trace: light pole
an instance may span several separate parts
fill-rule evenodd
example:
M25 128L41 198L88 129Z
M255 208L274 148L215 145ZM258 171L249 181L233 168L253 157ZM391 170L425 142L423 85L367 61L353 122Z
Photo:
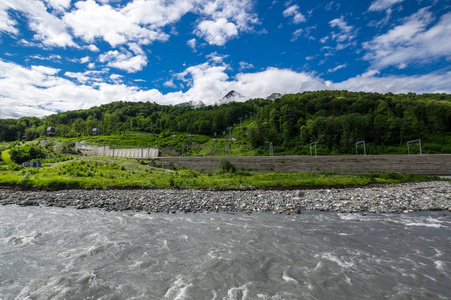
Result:
M239 116L240 124L240 129L242 126L242 119L244 118L240 117Z
M310 143L310 154L312 157L312 147L314 144L315 152L315 156L317 156L317 142L314 142Z
M231 129L234 127L230 126L226 128L228 129L226 130L229 130L229 135L231 140Z
M365 141L360 141L355 143L356 151L356 155L358 155L358 145L363 144L364 150L364 154L366 157L366 148Z

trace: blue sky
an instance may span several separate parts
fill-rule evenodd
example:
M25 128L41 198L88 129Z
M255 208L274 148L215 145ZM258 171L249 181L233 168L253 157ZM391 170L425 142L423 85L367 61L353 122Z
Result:
M213 104L233 89L244 95L245 99L268 96L272 93L293 93L311 90L340 89L355 91L406 93L451 93L451 0L297 1L245 0L1 0L0 8L0 118L17 118L23 116L43 116L61 111L84 109L118 100L133 101L148 101L163 104L174 104L189 101Z

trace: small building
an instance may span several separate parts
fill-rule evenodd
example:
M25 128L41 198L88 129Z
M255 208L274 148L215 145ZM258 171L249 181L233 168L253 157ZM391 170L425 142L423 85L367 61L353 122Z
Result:
M93 128L92 131L92 135L100 135L100 129L98 128Z
M52 127L48 127L47 130L47 135L52 136L56 134L56 128Z

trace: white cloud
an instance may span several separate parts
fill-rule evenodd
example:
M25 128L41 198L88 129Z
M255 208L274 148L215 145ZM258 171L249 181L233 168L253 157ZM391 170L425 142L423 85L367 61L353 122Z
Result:
M377 0L373 2L372 3L368 10L371 11L384 11L391 8L396 4L403 2L405 0Z
M120 83L124 80L122 80L123 76L118 74L112 74L108 77L115 83Z
M198 5L194 7L193 11L198 14L203 18L197 26L196 34L200 37L204 38L210 45L217 45L222 46L233 37L238 35L239 30L244 32L253 30L253 25L258 23L259 21L255 13L252 12L254 0L216 0L212 1L206 0L199 0Z
M347 64L342 64L340 65L339 65L333 68L327 70L329 71L326 72L331 73L336 72L337 70L347 67Z
M25 14L29 20L29 26L31 30L35 32L34 39L41 41L46 46L54 46L65 47L67 46L76 47L76 45L73 41L71 35L67 32L65 24L57 17L49 13L43 2L26 0L2 0L3 3L1 4L0 9L0 20L2 19L4 13L8 9L19 11ZM11 33L11 27L12 25L7 16L6 23L6 28Z
M325 7L326 10L339 10L341 6L340 3L334 3L334 1L332 1L328 3Z
M249 69L254 69L255 67L250 63L245 62L241 61L240 63L239 61L239 70L241 71Z
M216 51L211 53L207 55L206 54L206 58L210 61L216 64L218 64L223 63L226 58L230 56L228 55L224 55L218 54Z
M297 72L287 69L268 68L264 71L253 73L241 73L236 76L235 80L232 84L233 89L243 91L242 93L251 98L266 97L276 91L284 94L287 93L296 93L302 91L322 90L327 88L326 87L323 80L311 74L303 72Z
M99 61L103 63L107 63L107 66L117 68L125 71L129 73L133 73L139 71L143 69L143 67L147 65L147 57L141 54L133 56L129 51L123 50L120 52L116 50L113 50L99 56Z
M299 6L297 5L293 5L284 10L283 12L283 16L286 17L293 17L293 23L297 24L302 22L306 22L306 18L305 17L299 10Z
M291 40L292 42L298 39L301 34L302 34L303 30L302 28L297 30L293 33L293 38Z
M151 25L152 28L160 28L179 20L182 16L193 9L194 5L197 1L189 0L176 0L172 1L152 0L134 0L127 4L121 11L122 14L127 16L136 23L139 24Z
M229 39L238 34L238 31L246 31L251 29L253 24L258 22L256 15L250 12L252 8L252 0L175 0L171 1L159 0L133 0L123 7L114 7L106 2L99 4L93 0L87 0L75 3L76 9L65 15L62 20L72 29L75 36L79 37L87 42L92 43L97 39L103 39L114 47L132 42L147 44L157 40L166 41L170 36L162 31L164 27L180 20L182 16L190 12L200 15L200 20L197 26L197 33L211 44L216 45L222 45Z
M73 2L75 7L71 7L71 0L2 0L0 4L0 31L7 32L11 34L18 34L17 22L9 17L8 10L23 12L29 20L28 26L37 34L33 37L45 46L78 47L74 42L71 34L86 43L91 43L83 47L95 52L100 51L94 44L100 40L106 41L113 47L134 43L145 45L155 41L166 41L170 35L164 32L164 27L179 21L184 15L190 12L199 15L196 27L196 33L212 45L223 45L230 39L238 35L238 32L253 30L253 25L259 22L256 14L252 12L255 3L251 0L132 0L122 7L114 1L102 1L90 0ZM188 44L194 49L196 45L195 39L191 39ZM29 46L31 41L26 41ZM172 30L170 34L175 34Z
M337 45L336 50L340 50L345 48L353 44L352 40L356 37L356 31L352 25L348 25L343 16L339 18L334 19L328 23L333 28L338 28L339 32L332 31L330 35L331 39L336 41ZM328 40L324 38L320 40L322 43Z
M173 81L172 79L167 81L163 84L165 87L175 88L177 87Z
M196 51L196 42L197 42L195 38L188 40L187 43L188 46L194 50L192 51Z
M69 8L71 0L46 0L44 1L49 4L47 5L53 8L59 11L63 11Z
M90 79L89 77L82 73L78 72L65 72L65 74L64 75L70 78L74 78L75 79L81 83L83 83L83 84L89 81Z
M89 43L94 42L96 38L101 38L114 47L126 43L135 41L144 45L156 40L167 40L168 35L157 30L147 28L139 24L139 20L135 20L132 16L127 15L124 11L118 10L108 5L99 5L93 0L88 0L83 2L77 2L75 5L77 9L65 15L63 19L72 29L75 36L79 37Z
M406 76L396 76L392 75L382 77L378 76L376 71L371 70L369 73L363 74L332 85L331 89L343 89L351 91L377 92L380 93L407 93L411 92L418 93L451 93L451 72L436 72L424 75Z
M259 21L256 14L252 12L253 6L254 1L250 0L215 0L211 1L207 0L200 0L200 5L193 10L201 16L205 16L209 19L216 20L225 18L236 25L236 28L242 31L248 31L252 29L252 25L258 23Z
M88 56L86 56L80 59L80 63L84 63L82 64L90 62L91 58Z
M93 52L99 52L100 50L97 46L90 44L92 45L88 45L87 48L88 49Z
M8 7L4 1L0 2L0 32L2 31L7 32L12 34L16 34L20 31L16 28L17 22L9 17L7 10L8 10Z
M105 75L105 71L86 71L84 72L66 72L63 74L67 77L75 79L79 82L83 84L90 83L99 83L103 81L103 76Z
M50 60L54 62L61 60L62 57L60 55L56 55L55 54L51 55L47 56L49 57L45 57L41 55L33 55L29 57L33 59L44 60Z
M227 21L224 17L219 19L215 21L206 20L208 21L203 21L198 25L198 29L196 33L199 37L203 37L210 45L215 45L222 46L231 38L238 35L238 30L235 24Z
M393 28L386 33L376 37L372 40L363 44L363 48L368 50L364 58L372 62L373 67L382 68L393 65L402 66L409 62L427 63L432 60L444 57L450 57L451 53L451 13L443 15L436 24L428 28L433 20L432 14L425 8L407 18L404 23Z

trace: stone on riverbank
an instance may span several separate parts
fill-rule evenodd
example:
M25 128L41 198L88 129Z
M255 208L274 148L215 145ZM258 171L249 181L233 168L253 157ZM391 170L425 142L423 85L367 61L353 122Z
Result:
M55 191L18 191L10 189L0 189L0 204L4 205L13 204L25 206L32 205L38 205L62 207L75 207L79 209L94 208L100 208L109 211L121 211L126 210L143 211L151 213L163 212L167 213L224 212L230 213L239 212L249 213L256 212L267 212L293 214L297 214L304 210L333 211L347 213L363 212L382 213L399 213L417 211L446 210L451 211L451 182L441 181L437 182L408 183L404 184L340 189L292 190L209 191L205 190L77 190Z

